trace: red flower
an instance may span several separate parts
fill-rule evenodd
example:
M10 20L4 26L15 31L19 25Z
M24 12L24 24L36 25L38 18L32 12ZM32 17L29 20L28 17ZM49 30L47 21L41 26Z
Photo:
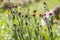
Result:
M39 14L40 17L43 17L43 14Z
M49 16L53 15L51 14L53 13L49 13Z
M46 16L46 14L43 15Z

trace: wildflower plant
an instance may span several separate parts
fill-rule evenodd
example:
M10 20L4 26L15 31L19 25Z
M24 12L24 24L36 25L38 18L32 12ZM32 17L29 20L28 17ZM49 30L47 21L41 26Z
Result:
M12 5L9 6L8 9L10 11L11 14L8 15L10 21L9 24L7 24L9 28L10 28L9 24L11 25L11 29L9 29L10 31L9 31L9 35L11 33L11 38L10 39L6 39L6 40L55 40L57 37L59 40L60 36L58 36L60 31L59 32L58 31L59 29L56 27L56 28L53 28L55 25L60 24L60 14L59 14L60 12L59 13L60 9L58 7L57 12L54 10L54 11L50 12L50 10L46 2L43 2L44 7L45 11L47 11L47 13L44 12L44 13L42 12L42 13L39 12L38 9L33 9L33 11L31 12L30 8L27 8L25 7L24 9L22 6L21 8L18 8L19 7L14 5L13 7ZM32 13L30 14L30 12ZM55 31L55 29L57 30ZM58 32L58 34L56 32ZM18 10L18 9L20 9ZM37 1L37 0L36 0ZM39 1L39 0L38 1ZM20 7L20 6L19 6ZM11 22L11 23L10 23ZM57 29L58 29L58 30ZM1 31L2 32L2 31Z

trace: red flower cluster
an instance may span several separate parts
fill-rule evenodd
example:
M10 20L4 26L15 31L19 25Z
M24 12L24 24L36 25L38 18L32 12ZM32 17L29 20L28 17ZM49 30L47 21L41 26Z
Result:
M40 17L46 16L46 14L39 14Z
M39 14L40 17L46 16L46 14ZM36 13L33 13L32 16L35 17L36 15ZM19 17L22 13L20 12L18 12ZM49 16L53 15L51 14L53 13L49 13ZM25 17L26 18L29 16L26 14ZM36 10L33 11L36 12ZM24 15L21 16L24 17Z

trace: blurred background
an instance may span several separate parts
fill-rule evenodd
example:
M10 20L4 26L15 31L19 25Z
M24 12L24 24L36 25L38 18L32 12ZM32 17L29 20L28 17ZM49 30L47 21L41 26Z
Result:
M56 5L60 4L60 0L0 0L0 40L53 40L51 39L56 40L60 40L60 11L59 11L55 14L59 14L57 16L59 15L59 19L57 20L54 19L58 18L54 16L50 18L52 18L52 20L51 21L55 20L55 22L59 22L57 24L53 24L52 21L51 24L50 24L52 28L53 35L53 37L48 35L52 35L52 34L49 33L49 30L46 24L45 26L43 21L42 25L43 24L41 28L41 25L39 24L41 24L41 20L42 20L44 19L38 16L39 14L43 14L48 12L48 13L53 9L57 6ZM26 17L30 16L29 17L28 19L24 18L27 16L25 15L29 15ZM32 15L35 16L35 12L36 13L36 17L35 18L33 17L32 16ZM47 7L49 11L48 11L44 8ZM43 5L46 3L48 5ZM36 24L35 22L37 19L37 22ZM20 16L19 16L21 13L22 15ZM23 14L23 16L24 17L20 17L22 16ZM22 25L23 28L21 28ZM36 28L37 26L38 26L38 28ZM30 17L30 22L29 20ZM27 22L29 23L25 23L26 22ZM28 26L26 25L28 24ZM51 25L52 23L53 25ZM37 25L40 25L40 26L39 26ZM35 19L36 18L36 19L35 21Z

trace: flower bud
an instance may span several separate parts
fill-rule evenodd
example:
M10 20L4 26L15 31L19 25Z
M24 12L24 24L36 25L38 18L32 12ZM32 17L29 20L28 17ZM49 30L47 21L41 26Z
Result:
M21 12L18 12L18 15L21 15Z
M36 13L38 11L34 10L33 13Z
M29 15L25 15L25 18L29 17L27 16Z
M16 26L16 24L13 24L13 26Z
M46 16L46 14L43 15Z
M44 5L46 5L46 2L43 2Z
M39 14L40 17L43 17L43 14Z
M53 15L51 14L53 13L49 13L49 16Z
M35 14L32 15L33 17L37 15Z

